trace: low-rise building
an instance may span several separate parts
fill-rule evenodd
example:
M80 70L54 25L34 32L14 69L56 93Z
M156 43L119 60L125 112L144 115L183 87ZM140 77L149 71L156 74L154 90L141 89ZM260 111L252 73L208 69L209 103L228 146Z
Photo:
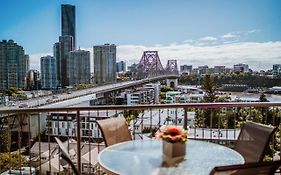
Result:
M76 138L77 134L77 126L78 122L77 121L76 114L74 113L52 113L47 116L46 121L46 134L52 136L69 137ZM81 115L80 120L80 128L81 138L82 140L95 139L102 138L101 132L99 131L99 127L95 121L98 120L102 119L109 118L116 116L116 111L97 111L99 112L94 111L96 112L83 113L79 115Z
M149 96L150 98L151 96L151 94L148 94L152 92L150 91L144 90L140 90L138 91L137 91L127 94L126 98L127 100L127 105L133 105L142 104L146 104L150 102Z
M234 64L233 68L235 72L249 72L249 65L242 63L240 63L235 65Z
M179 103L179 95L182 94L181 92L177 91L169 91L167 92L166 93L166 100L165 98L166 102L167 103Z
M202 88L201 90L199 87L189 86L179 86L178 85L177 90L183 93L196 94L203 94Z

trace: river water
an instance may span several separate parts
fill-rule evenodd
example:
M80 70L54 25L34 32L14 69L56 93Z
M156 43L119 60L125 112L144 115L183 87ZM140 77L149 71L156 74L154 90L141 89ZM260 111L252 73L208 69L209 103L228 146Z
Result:
M229 96L233 99L241 99L243 101L258 101L261 94L262 93L252 93L236 92L225 92L228 94L232 94ZM281 95L269 94L265 94L267 99L271 102L281 102Z
M239 99L243 101L258 101L261 94L260 93L254 94L256 93L251 93L235 92L225 92L226 94L230 94L230 97L233 99ZM281 102L281 95L267 94L265 94L267 99L271 102ZM88 101L84 101L82 102L71 106L81 107L85 107L90 106L90 102Z

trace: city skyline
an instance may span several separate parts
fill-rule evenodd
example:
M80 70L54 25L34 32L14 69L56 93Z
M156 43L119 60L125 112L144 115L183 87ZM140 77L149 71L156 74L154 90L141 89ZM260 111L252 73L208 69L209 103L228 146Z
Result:
M230 2L220 1L186 1L180 0L175 3L171 1L144 1L138 2L124 1L87 1L79 2L70 0L54 1L38 1L31 0L23 2L13 0L3 2L2 12L9 15L0 17L0 39L12 39L24 48L26 53L30 54L31 68L39 70L41 56L52 55L52 46L57 41L61 31L60 14L60 4L70 4L76 6L76 45L91 52L91 63L93 59L92 46L107 43L117 44L117 58L127 61L128 65L139 62L143 51L148 50L157 50L163 66L170 59L177 59L179 64L189 64L195 67L206 64L211 67L215 65L223 65L230 67L238 63L247 63L253 70L272 69L272 64L281 64L281 26L280 22L281 14L279 9L281 2L277 0L264 0L253 3L241 1ZM16 13L7 13L13 10Z

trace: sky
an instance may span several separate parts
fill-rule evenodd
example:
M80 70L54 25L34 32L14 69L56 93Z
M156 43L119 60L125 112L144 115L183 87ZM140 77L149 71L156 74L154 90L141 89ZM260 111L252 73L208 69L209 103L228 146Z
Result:
M272 64L281 64L281 0L275 0L153 0L79 0L0 0L1 4L0 27L0 40L7 39L12 39L24 48L26 53L30 55L31 68L40 70L40 56L53 55L53 44L58 41L61 30L61 23L60 4L71 4L76 6L76 45L93 53L93 45L108 43L117 44L117 61L125 60L128 65L140 62L143 51L148 50L157 50L163 66L165 67L168 59L178 59L178 65L187 64L195 67L205 65L212 67L216 65L224 65L229 68L238 63L246 63L254 70L265 70L272 69Z

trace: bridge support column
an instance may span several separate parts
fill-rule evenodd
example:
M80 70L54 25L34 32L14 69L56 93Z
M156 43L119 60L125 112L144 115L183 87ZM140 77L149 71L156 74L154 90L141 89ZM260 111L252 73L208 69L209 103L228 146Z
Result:
M178 79L176 78L172 78L174 79L166 79L166 85L174 89L177 89L178 83Z

